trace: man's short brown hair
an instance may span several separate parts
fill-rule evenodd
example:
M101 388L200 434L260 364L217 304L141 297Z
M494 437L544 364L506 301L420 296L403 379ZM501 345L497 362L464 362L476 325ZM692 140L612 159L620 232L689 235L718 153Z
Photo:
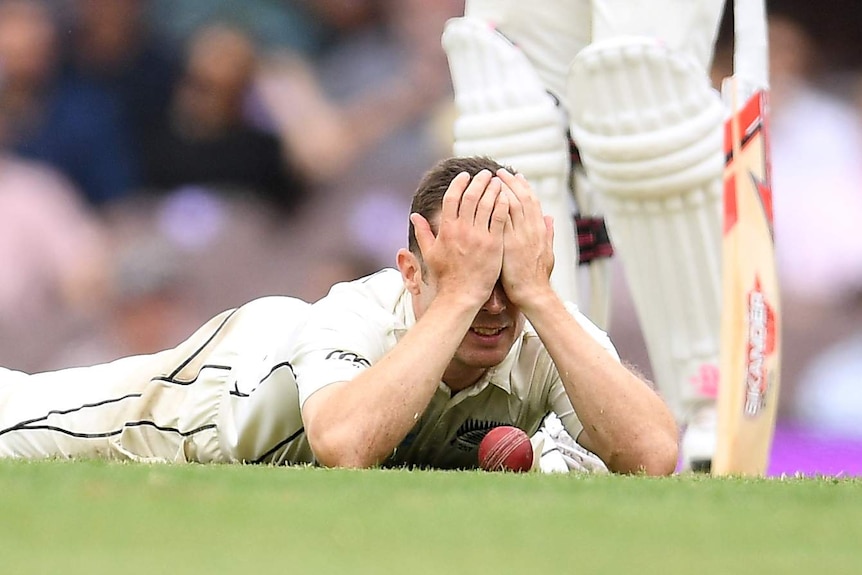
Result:
M471 156L469 157L454 157L441 160L422 177L414 194L411 207L411 213L416 213L422 216L431 223L433 233L437 235L437 226L434 218L441 210L443 197L453 179L462 172L467 172L472 177L476 175L483 170L489 170L492 174L502 167L512 173L516 173L509 167L501 164L487 156ZM410 221L408 235L408 249L421 260L422 256L416 239L414 226Z

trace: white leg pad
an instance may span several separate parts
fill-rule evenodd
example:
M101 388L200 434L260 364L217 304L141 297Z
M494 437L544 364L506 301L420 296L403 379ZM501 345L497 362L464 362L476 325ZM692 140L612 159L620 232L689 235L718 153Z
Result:
M578 54L572 64L568 83L572 128L589 179L605 211L610 234L622 262L649 353L656 384L680 421L685 421L691 408L714 398L719 350L721 207L723 159L722 143L725 109L696 57L671 50L654 38L620 37L592 44Z
M553 216L555 222L554 239L555 265L551 280L554 287L564 299L577 302L577 276L578 256L573 217L575 207L569 184L570 160L567 136L567 121L527 58L521 51L484 21L467 17L452 19L447 23L443 36L443 45L449 61L458 116L454 126L454 153L458 156L482 155L488 156L521 172L527 177L540 199L545 213Z

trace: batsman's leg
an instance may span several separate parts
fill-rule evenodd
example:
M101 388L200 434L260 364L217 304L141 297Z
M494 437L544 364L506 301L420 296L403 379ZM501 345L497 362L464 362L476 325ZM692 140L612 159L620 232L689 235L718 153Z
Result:
M685 468L709 465L715 446L715 396L718 377L720 293L721 202L723 158L722 127L726 112L717 93L710 86L707 70L724 0L663 0L647 3L608 0L594 3L594 42L578 54L571 66L568 85L572 130L592 186L601 198L612 239L622 262L647 346L657 386L685 428L682 449Z
M554 217L556 262L551 280L554 287L564 300L577 301L577 245L573 219L575 208L570 188L570 162L567 131L567 117L523 51L491 26L491 19L503 18L503 14L491 15L468 3L468 12L482 12L484 17L470 16L449 20L443 35L443 45L449 60L458 115L454 127L456 155L486 155L511 166L526 176L541 199L544 211Z
M459 116L456 126L456 153L500 155L538 185L545 211L554 216L556 224L554 286L563 297L574 302L596 323L606 329L609 321L609 257L612 253L600 210L577 162L562 162L563 146L560 135L568 132L568 107L566 85L569 66L573 58L592 39L591 0L572 0L532 3L515 0L465 0L465 18L453 20L444 36L455 87ZM549 110L544 119L524 122L539 106ZM555 104L558 128L550 111L549 101ZM541 134L539 124L553 130L553 134ZM577 229L571 220L577 214ZM478 134L465 125L481 130Z

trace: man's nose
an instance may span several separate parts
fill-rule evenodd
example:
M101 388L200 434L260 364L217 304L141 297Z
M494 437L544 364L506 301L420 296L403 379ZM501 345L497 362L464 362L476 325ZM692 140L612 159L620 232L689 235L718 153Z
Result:
M505 292L502 287L502 285L498 282L492 291L488 299L483 306L482 310L488 313L497 314L501 313L506 310L508 302Z

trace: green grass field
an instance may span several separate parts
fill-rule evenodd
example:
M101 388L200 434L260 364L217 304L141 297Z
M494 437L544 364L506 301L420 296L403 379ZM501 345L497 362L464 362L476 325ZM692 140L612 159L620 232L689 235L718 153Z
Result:
M858 573L862 567L862 479L717 479L689 476L665 478L520 475L476 472L362 471L240 466L158 466L96 462L24 462L0 461L0 573L9 575L283 573L559 573L724 573Z

